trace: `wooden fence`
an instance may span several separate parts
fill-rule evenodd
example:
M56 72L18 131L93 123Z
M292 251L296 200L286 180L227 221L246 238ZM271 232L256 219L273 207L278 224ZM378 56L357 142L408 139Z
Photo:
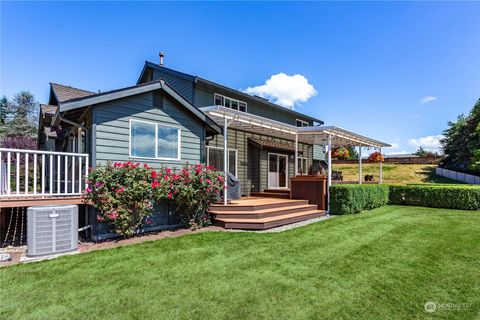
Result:
M399 157L385 158L384 164L438 164L442 157L440 156L436 156L434 157ZM358 164L358 159L354 159L342 160L336 159L338 160L332 160L332 164ZM375 163L368 160L368 159L362 159L362 163Z

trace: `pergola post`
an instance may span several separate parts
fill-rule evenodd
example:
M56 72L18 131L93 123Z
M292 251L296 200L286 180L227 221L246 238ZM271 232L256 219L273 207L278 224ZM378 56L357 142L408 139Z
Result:
M294 168L295 177L298 176L298 134L295 134L295 170Z
M224 117L224 175L225 173L224 182L224 205L227 205L228 201L227 191L228 185L228 121L227 117Z
M362 184L362 147L360 144L359 149L359 155L358 153L359 159L359 167L358 172L359 176L358 178L359 184Z
M331 138L331 134L329 134L327 139L328 149L328 155L327 153L328 161L328 165L327 184L327 212L331 211L330 210L330 189L332 178L332 170L331 151L331 147L332 143Z
M380 161L379 166L379 184L382 184L383 182L383 165L382 161ZM379 150L380 154L382 153L382 149L380 146Z

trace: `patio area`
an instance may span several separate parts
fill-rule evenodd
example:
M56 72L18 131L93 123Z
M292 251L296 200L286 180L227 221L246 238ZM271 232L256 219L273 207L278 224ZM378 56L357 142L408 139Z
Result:
M381 153L383 148L392 146L384 142L335 126L326 126L322 125L314 126L298 127L259 116L220 106L208 106L200 109L223 128L224 169L228 168L228 128L242 130L248 132L272 136L294 141L294 177L299 176L299 143L303 143L323 146L326 151L326 159L328 166L326 178L327 212L329 208L328 189L333 183L347 183L347 182L335 182L332 178L332 150L336 147L359 147L359 160L358 181L347 181L350 183L364 183L362 172L362 148L371 148L376 149ZM378 182L372 182L382 184L382 164L380 161L379 166L379 177ZM261 193L255 193L256 196L260 196L262 192L267 196L276 196L263 189ZM227 197L224 197L224 205L227 207L228 201ZM225 191L227 188L227 182L225 182ZM225 175L229 171L225 169Z

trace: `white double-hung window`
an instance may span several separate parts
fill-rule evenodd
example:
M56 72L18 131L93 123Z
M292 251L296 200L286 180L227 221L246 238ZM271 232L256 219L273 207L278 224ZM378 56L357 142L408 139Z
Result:
M181 130L179 127L151 122L130 119L130 157L139 158L146 158L164 160L180 160L181 156Z

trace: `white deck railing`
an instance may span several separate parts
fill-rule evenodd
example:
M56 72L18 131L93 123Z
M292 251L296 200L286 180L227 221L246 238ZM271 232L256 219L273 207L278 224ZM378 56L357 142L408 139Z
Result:
M0 198L13 197L37 196L41 197L50 196L69 196L82 194L85 189L87 171L88 173L89 159L88 154L43 151L31 150L0 148Z

